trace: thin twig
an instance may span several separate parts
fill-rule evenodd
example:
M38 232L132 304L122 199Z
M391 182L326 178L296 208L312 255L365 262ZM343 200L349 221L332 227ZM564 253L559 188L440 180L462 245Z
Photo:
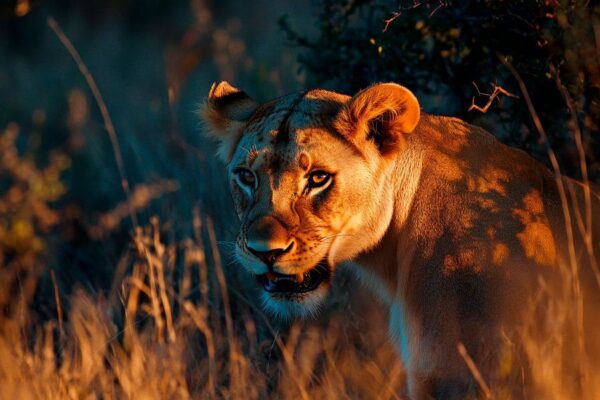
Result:
M212 330L206 321L206 314L196 309L190 301L184 301L183 306L184 310L189 314L197 328L203 335L205 339L207 349L208 361L208 383L210 397L211 399L216 397L215 392L215 385L217 380L216 373L217 369L216 364L216 356L215 343Z
M492 93L482 93L475 82L472 82L479 96L483 96L488 97L488 101L483 107L475 104L475 96L473 96L471 105L467 111L476 110L482 113L486 113L496 98L497 100L499 95L503 95L514 98L518 98L519 97L509 92L500 86L493 83L490 83L493 89Z
M50 273L54 289L55 303L56 303L57 311L57 315L59 327L59 334L62 340L64 334L63 323L63 313L62 309L59 295L59 291L54 271L53 269L50 269Z
M149 286L151 295L150 298L152 307L151 310L155 320L158 342L162 343L164 339L164 322L162 318L159 296L159 291L157 282L157 277L158 273L155 268L155 263L153 263L147 248L141 242L137 245L141 248L139 252L145 256L148 268Z
M392 22L402 15L402 11L414 9L420 6L422 4L418 1L414 1L412 6L406 7L401 7L396 11L392 13L391 17L385 20L384 21L385 25L382 32L386 32Z
M445 7L447 5L444 1L440 0L438 5L428 16L428 18L430 18L438 11L443 7Z
M546 146L548 155L552 166L561 203L567 238L567 242L571 272L573 290L576 302L576 306L577 342L578 351L584 365L585 363L583 315L583 300L579 276L573 229L573 223L570 209L563 178L558 161L557 157L551 146L540 119L536 111L525 84L520 75L508 60L504 56L497 54L500 60L512 74L517 81L535 126L540 136L541 141ZM587 378L584 374L581 383L585 386Z
M220 290L221 298L223 302L224 313L227 332L227 336L230 348L229 349L230 369L232 386L239 376L239 370L238 366L240 359L240 355L238 354L237 343L233 322L231 314L231 310L225 275L223 269L219 251L216 242L216 237L212 221L209 217L207 220L207 230L213 258L214 262L214 267Z
M471 358L462 342L458 342L457 349L459 353L465 362L472 375L482 390L486 398L492 398L492 394L490 388L484 380L480 372L472 358Z
M130 200L131 198L130 188L128 180L126 176L122 155L114 126L106 105L99 89L92 75L76 49L68 37L64 33L56 20L52 17L48 17L47 22L48 26L52 29L76 63L80 71L84 77L93 95L100 110L103 120L105 128L109 136L112 145L113 151L121 179L121 184L126 197ZM134 227L138 227L137 218L130 201L129 211L131 220Z
M158 293L161 301L163 310L164 310L168 336L170 341L173 342L176 340L176 335L174 327L173 318L170 302L170 300L167 294L167 285L164 278L165 273L164 268L164 264L165 260L164 255L165 251L165 247L160 240L160 230L159 223L157 218L153 218L151 222L153 226L153 242L156 256L152 258L156 261L157 280L159 291Z
M554 76L556 84L568 107L571 119L572 127L571 129L574 137L578 154L580 165L580 170L582 175L585 209L585 219L581 222L581 214L577 213L580 221L578 221L585 245L592 264L598 285L600 286L600 270L595 258L592 233L593 233L592 216L591 191L585 154L585 150L583 146L582 135L578 122L577 115L573 101L564 85L563 85L558 72L552 65L550 70ZM569 188L573 202L577 205L577 201L571 185Z
M391 23L401 15L401 12L393 12L391 17L385 20L384 19L385 25L383 31L384 32L386 32Z
M298 342L300 338L300 328L298 324L292 326L285 344L281 348L283 358L289 372L289 376L297 386L300 393L300 397L304 400L310 399L305 387L300 378L301 374L297 364L294 359L294 352L298 347Z

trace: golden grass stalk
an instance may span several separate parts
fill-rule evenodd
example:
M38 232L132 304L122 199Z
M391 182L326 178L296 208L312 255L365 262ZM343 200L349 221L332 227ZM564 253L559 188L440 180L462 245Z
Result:
M109 136L113 150L114 155L121 179L121 185L127 198L131 198L129 183L127 178L123 159L115 129L107 107L102 95L92 75L87 66L83 61L79 53L70 40L64 33L57 21L52 17L48 17L47 24L53 31L76 63L80 71L84 77L93 95L100 110L103 120L105 128ZM134 227L138 227L137 217L132 207L129 207L129 216Z

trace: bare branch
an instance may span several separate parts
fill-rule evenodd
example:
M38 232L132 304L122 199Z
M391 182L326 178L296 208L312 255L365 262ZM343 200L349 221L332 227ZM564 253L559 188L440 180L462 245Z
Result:
M441 0L439 0L439 4L438 5L428 16L430 18L438 11L443 7L447 6L447 4L445 1Z
M400 16L401 16L403 11L414 9L420 6L421 4L418 0L414 0L412 5L407 7L404 7L400 6L397 11L393 12L390 18L384 20L385 24L383 31L384 32L386 32L392 22L398 18Z
M384 32L386 32L390 24L401 15L401 12L397 11L399 12L393 12L391 17L390 18L385 20L385 25L383 31Z
M518 96L513 94L509 92L505 89L499 86L494 83L490 83L493 89L492 93L482 93L477 86L474 81L473 83L474 86L477 91L477 96L483 96L488 98L487 103L482 106L478 106L475 102L475 95L472 99L472 103L468 110L469 111L476 110L482 113L486 113L491 106L494 100L498 99L499 100L498 96L501 95L514 98L518 98Z

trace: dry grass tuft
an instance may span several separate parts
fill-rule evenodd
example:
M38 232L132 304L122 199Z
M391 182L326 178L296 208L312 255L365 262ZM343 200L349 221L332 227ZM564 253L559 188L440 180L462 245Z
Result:
M403 379L402 369L385 338L385 331L363 333L365 326L350 326L343 316L354 311L330 312L331 319L325 324L316 321L294 324L288 331L268 325L260 311L249 306L250 299L226 301L230 294L223 274L217 272L222 266L207 264L207 259L219 260L211 252L207 258L202 242L189 239L181 246L163 243L159 222L155 217L149 225L136 231L132 241L132 251L126 259L129 272L108 296L92 295L80 288L76 289L65 305L64 332L60 328L58 316L46 322L36 321L31 298L20 297L20 306L0 315L0 398L40 399L125 398L153 399L222 398L331 398L358 397L397 398ZM216 251L214 235L210 233L210 223L204 230ZM378 320L369 322L386 324L380 314Z

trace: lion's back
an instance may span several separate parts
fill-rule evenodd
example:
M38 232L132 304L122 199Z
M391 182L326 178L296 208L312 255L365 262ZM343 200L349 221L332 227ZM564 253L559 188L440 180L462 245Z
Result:
M421 310L433 307L432 288L440 281L435 292L441 307L448 309L454 307L464 320L453 322L440 311L441 321L432 316L432 327L448 325L460 331L471 322L492 334L501 327L519 333L528 332L539 344L556 333L576 332L577 299L573 298L574 281L580 283L586 350L589 354L600 355L600 340L595 332L600 323L600 276L597 269L600 260L600 198L592 187L586 200L586 186L568 178L557 178L551 170L522 151L503 144L486 131L455 118L425 116L410 140L417 141L424 153L420 185L411 217L411 225L419 242L417 270L427 282L427 292L414 292L412 299ZM549 313L550 309L571 311L561 316ZM567 346L577 346L571 340L575 336L563 337ZM573 356L574 364L582 359Z

